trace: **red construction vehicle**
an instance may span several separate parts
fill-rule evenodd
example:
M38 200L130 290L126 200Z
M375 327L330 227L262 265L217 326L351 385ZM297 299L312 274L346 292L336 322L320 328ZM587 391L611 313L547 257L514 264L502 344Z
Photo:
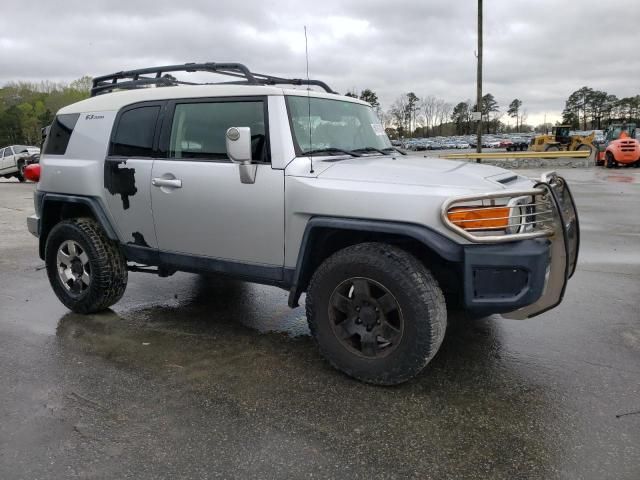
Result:
M613 168L621 166L628 166L632 165L637 168L640 167L640 143L636 138L636 124L632 123L616 123L610 125L605 134L605 142L599 146L596 161L597 165L603 165L607 168Z

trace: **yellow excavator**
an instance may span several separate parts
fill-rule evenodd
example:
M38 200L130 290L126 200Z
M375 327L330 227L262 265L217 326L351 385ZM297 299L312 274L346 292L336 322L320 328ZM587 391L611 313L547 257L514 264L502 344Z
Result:
M595 131L588 136L574 135L570 135L571 126L567 125L552 126L552 133L535 136L531 141L529 148L530 151L542 152L547 151L569 151L586 150L590 151L594 148L593 143L595 136Z

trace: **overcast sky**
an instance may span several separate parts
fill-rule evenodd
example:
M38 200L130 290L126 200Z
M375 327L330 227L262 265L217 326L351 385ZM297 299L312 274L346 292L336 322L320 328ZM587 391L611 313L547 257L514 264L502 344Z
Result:
M418 96L435 95L453 103L475 97L476 0L324 0L320 1L232 0L110 0L105 2L88 0L2 0L3 27L0 31L0 84L18 80L72 80L84 75L95 76L124 69L194 61L242 62L254 71L294 77L305 76L303 25L309 26L310 77L325 80L337 91L370 88L377 92L386 109L399 94L413 90ZM512 98L520 98L529 114L529 123L540 123L546 112L548 120L555 120L564 106L564 99L583 84L621 96L640 94L640 0L485 0L485 92L493 93L504 111Z

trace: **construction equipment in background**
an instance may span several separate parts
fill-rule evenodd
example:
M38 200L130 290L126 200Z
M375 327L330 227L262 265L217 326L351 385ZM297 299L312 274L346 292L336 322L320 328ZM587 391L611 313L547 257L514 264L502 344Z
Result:
M547 134L535 136L531 141L528 151L543 152L566 151L580 151L578 150L590 151L594 148L593 141L595 137L595 132L587 136L577 135L570 135L571 126L567 125L553 126L551 135Z
M596 165L604 165L608 168L612 168L624 165L632 165L635 167L640 167L640 143L636 138L636 123L611 123L605 133L605 141L597 147L598 149L596 160Z

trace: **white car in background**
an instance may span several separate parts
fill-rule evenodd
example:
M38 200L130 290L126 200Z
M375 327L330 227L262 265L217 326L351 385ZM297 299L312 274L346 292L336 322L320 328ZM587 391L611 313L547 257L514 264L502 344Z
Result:
M15 177L21 182L25 182L24 171L25 167L32 163L39 163L40 149L37 147L21 145L13 145L0 149L0 177L8 178Z

